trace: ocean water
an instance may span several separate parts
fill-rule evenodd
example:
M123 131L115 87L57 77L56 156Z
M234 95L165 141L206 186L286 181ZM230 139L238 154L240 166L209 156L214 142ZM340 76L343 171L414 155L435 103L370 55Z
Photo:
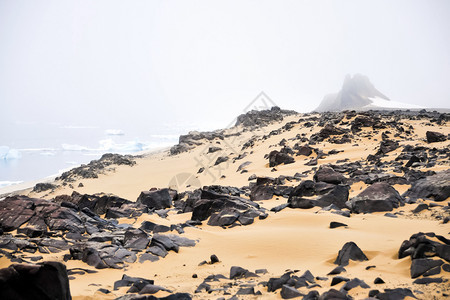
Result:
M8 123L0 123L0 188L14 184L42 179L60 174L64 171L99 158L105 153L135 154L139 152L171 146L177 143L180 134L184 134L191 130L203 129L205 127L197 124L160 124L156 126L135 126L128 124L115 128L111 128L100 125L80 125L44 122L37 122L29 123L16 121Z

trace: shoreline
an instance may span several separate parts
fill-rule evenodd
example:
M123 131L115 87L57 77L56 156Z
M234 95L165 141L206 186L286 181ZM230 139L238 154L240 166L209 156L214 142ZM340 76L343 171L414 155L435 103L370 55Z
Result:
M6 197L10 196L19 195L22 193L27 193L31 192L34 186L39 183L50 183L54 182L57 177L61 176L62 173L72 170L79 167L84 164L80 164L75 166L62 170L57 174L55 174L39 179L29 181L25 181L17 184L10 185L0 188L0 200ZM159 147L152 149L136 152L132 154L126 154L132 156L136 158L142 157L146 157L167 151L169 151L171 146L166 146L164 147ZM106 152L101 155L107 154L110 152ZM116 152L111 154L117 154Z
M285 292L307 294L313 291L322 295L331 292L362 299L368 296L368 286L381 292L403 287L419 298L450 294L447 283L450 278L445 255L436 251L433 260L446 260L438 274L422 277L410 274L415 257L399 257L404 241L414 242L417 234L439 248L448 240L448 196L441 185L448 186L450 171L449 152L450 116L431 113L396 113L352 112L317 114L299 114L275 109L261 112L251 112L239 118L236 127L210 132L192 132L181 136L176 146L133 155L134 159L125 156L109 155L85 168L74 169L57 182L57 186L36 192L25 191L25 196L0 201L3 222L11 222L18 213L23 219L19 224L1 224L5 230L1 238L0 267L9 267L12 261L37 264L52 261L60 262L69 270L70 289L74 299L108 299L126 296L129 287L113 288L123 275L145 279L164 289L154 294L157 298L183 292L196 299L236 295L240 299L281 299ZM331 274L339 255L349 243L354 243L367 259L347 261L341 275ZM293 281L275 289L268 288L267 281L289 276ZM240 266L243 276L234 277L232 269ZM36 220L45 221L45 229L35 228ZM346 284L346 280L363 284L356 289ZM416 277L420 281L434 280L432 285L418 285ZM346 279L340 283L334 283L339 276ZM378 277L385 281L380 284L373 281ZM432 190L433 194L420 194L425 190ZM52 208L48 215L45 207Z

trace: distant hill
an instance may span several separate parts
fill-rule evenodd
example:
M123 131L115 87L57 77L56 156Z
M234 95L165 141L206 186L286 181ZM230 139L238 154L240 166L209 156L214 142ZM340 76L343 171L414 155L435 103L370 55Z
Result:
M320 104L314 111L321 112L331 111L354 110L381 109L421 109L422 107L415 105L392 101L386 96L375 88L367 76L360 74L356 74L352 76L347 74L341 89L338 93L326 95Z

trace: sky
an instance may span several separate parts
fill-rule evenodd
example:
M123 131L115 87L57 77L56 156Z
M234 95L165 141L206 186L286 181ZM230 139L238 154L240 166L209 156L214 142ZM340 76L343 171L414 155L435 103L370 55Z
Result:
M376 88L393 100L430 107L450 108L450 0L406 0L287 1L211 0L199 1L177 0L151 1L68 1L0 0L0 116L1 120L48 121L87 124L104 123L121 128L119 124L134 124L138 126L155 126L160 123L182 124L190 120L207 127L222 127L243 111L260 92L264 91L274 103L283 108L306 112L315 109L326 94L339 91L346 74L360 73L368 76Z

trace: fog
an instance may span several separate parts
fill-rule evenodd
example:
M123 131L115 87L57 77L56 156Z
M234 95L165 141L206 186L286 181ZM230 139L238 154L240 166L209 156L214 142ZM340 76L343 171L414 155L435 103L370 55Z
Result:
M2 121L59 122L74 124L110 124L119 128L125 123L146 127L161 122L172 124L194 120L203 127L224 127L263 90L280 107L305 112L313 110L327 93L338 91L346 74L362 73L368 76L376 88L393 100L430 107L450 107L450 1L435 1L322 1L166 1L40 1L0 0L0 115Z

